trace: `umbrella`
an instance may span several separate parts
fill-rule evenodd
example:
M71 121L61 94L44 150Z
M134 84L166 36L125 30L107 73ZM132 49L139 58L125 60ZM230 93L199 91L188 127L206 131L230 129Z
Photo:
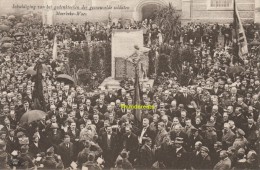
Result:
M9 26L2 24L4 25L0 25L0 30L5 31L7 31L11 28Z
M34 70L34 67L36 66L32 66L28 68L25 73L29 75L33 75L32 76L36 75L36 70ZM43 69L43 72L47 73L48 71L49 73L49 68L44 64L42 65Z
M245 69L241 66L233 66L231 67L230 67L227 69L227 73L230 74L235 74L240 73L245 71Z
M15 19L15 16L13 15L12 15L8 16L8 18L9 20L14 19Z
M74 79L70 76L66 74L62 74L58 75L56 79L62 81L63 81L71 83L75 83Z
M5 48L9 48L13 47L13 44L12 43L5 43L1 46Z
M9 31L10 33L14 33L15 31L15 29L10 29Z
M24 25L23 23L18 23L17 22L16 27L20 27Z
M29 18L30 16L25 14L24 16L23 14L23 18Z
M46 113L40 110L30 110L23 114L20 120L21 123L30 123L34 121L40 120L47 115Z
M7 18L7 14L3 14L5 15L1 15L2 18Z
M255 46L256 46L260 45L260 42L256 40L254 40L254 41L249 44Z
M36 70L35 72L34 67L29 67L25 72L26 74L34 76L32 75L36 75Z
M10 42L16 40L13 38L7 37L3 37L0 41L3 42Z
M2 23L6 25L13 25L13 23L7 20L4 20Z
M24 36L25 34L21 32L17 32L19 33L15 33L14 36Z
M39 29L31 29L30 32L36 33L40 32Z

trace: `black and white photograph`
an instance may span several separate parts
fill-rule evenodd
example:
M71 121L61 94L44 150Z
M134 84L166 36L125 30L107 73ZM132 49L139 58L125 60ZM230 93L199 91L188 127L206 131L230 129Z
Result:
M130 170L166 169L172 170L260 170L260 0L0 0L0 170L7 170Z

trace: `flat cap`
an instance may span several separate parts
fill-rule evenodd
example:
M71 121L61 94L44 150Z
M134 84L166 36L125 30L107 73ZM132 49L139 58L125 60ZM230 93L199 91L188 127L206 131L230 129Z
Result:
M201 152L202 151L209 153L209 149L205 146L202 146L201 148Z
M17 133L17 137L19 138L25 135L24 134L24 133L20 131L20 132Z
M51 147L48 149L47 148L47 153L54 153L54 147L53 146Z
M242 136L246 135L245 134L245 132L241 129L237 129L237 133Z
M4 147L6 144L6 142L5 141L0 139L0 147Z
M57 123L52 123L50 128L53 129L58 129L59 127Z

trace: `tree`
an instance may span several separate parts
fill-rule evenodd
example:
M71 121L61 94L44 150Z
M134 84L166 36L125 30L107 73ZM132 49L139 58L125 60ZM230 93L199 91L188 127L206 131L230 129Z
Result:
M175 39L177 35L178 36L180 32L179 27L180 29L180 16L174 8L170 2L169 5L162 8L154 12L154 21L157 26L161 29L163 34L164 34L164 42L168 42L172 39Z

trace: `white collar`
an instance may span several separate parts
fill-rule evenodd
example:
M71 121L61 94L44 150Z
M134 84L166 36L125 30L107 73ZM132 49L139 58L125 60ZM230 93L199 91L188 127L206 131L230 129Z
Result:
M176 148L176 153L180 150L182 149L182 145L180 148Z

